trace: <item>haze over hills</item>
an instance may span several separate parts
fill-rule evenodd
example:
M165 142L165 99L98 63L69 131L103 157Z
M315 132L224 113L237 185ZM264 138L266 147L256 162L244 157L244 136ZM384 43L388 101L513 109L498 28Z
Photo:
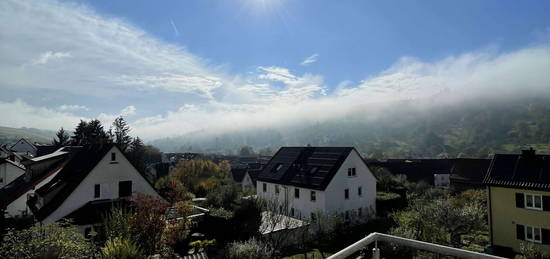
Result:
M55 131L46 130L31 128L13 128L0 126L0 144L12 143L22 138L26 138L34 142L37 142L42 144L46 144L51 143L53 136L55 136Z
M430 102L404 101L381 105L374 111L355 111L338 118L321 121L303 121L290 126L280 127L259 127L250 129L220 133L195 132L176 137L153 140L152 144L164 151L218 152L235 155L243 146L250 146L263 153L269 153L281 146L313 145L318 146L354 146L367 156L378 157L454 157L458 156L483 157L496 152L519 152L522 148L533 147L542 152L550 153L550 98L542 95L538 97L468 99L456 100L451 103L437 103L444 97L436 96Z

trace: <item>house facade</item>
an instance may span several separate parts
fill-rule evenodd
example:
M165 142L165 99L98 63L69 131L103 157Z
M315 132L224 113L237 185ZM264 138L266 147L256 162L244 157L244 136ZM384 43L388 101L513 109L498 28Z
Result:
M320 214L342 214L346 220L359 219L366 219L375 213L376 185L376 179L356 150L351 147L282 147L274 156L258 176L256 190L258 196L288 207L289 215L297 218L314 220Z
M35 218L42 223L49 223L65 218L71 218L78 224L83 231L89 231L92 226L100 224L100 214L109 210L113 203L134 200L140 194L149 195L158 199L162 199L145 177L135 168L115 145L103 145L86 147L74 154L71 158L49 182L36 190L34 197L27 202ZM97 214L95 218L89 212Z
M550 155L537 155L534 150L525 150L520 154L498 154L494 156L484 181L487 186L488 198L490 233L490 241L496 254L509 255L520 252L521 243L530 243L550 255Z
M9 159L5 158L6 159L0 159L0 189L7 185L13 181L18 177L24 174L25 172L25 167L21 164L13 161Z

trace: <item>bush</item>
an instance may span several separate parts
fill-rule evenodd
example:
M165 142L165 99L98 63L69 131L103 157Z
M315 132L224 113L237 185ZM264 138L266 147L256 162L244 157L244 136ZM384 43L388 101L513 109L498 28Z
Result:
M141 249L133 242L129 239L116 238L110 239L105 243L105 246L101 250L102 258L107 259L134 259L132 258L141 259L141 258L145 259L146 257Z
M22 230L10 230L4 235L0 249L0 258L86 258L93 257L95 250L93 244L77 231L75 226L65 222L50 223L52 224L34 226L30 228Z
M253 238L243 242L234 242L229 244L227 248L226 254L228 259L268 259L272 257L273 253L273 249L266 244Z

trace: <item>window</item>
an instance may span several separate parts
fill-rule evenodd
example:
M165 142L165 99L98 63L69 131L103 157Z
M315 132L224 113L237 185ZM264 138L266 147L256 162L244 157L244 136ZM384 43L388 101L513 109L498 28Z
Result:
M3 178L0 178L0 183L3 183Z
M312 212L310 216L311 222L315 222L316 221L316 217L315 213Z
M279 185L275 185L275 193L278 194L279 194L280 190L279 189Z
M267 192L267 184L265 183L264 182L262 186L263 192Z
M310 196L311 201L316 201L316 192L315 191L311 191Z
M529 226L525 226L525 240L537 243L541 243L542 239L541 238L541 228Z
M345 189L344 191L344 195L346 200L349 199L349 189Z
M99 198L100 196L100 184L95 184L94 189L94 198Z
M132 195L132 181L120 181L119 184L119 197L127 197Z
M298 199L300 198L300 192L298 188L295 188L294 197Z
M111 153L111 161L116 161L116 153L112 152L114 153Z
M291 216L294 216L294 208L291 208L290 212Z
M351 177L356 176L356 168L348 168L348 176Z
M362 187L358 187L358 196L360 196L361 198L362 194Z
M525 195L525 208L538 210L542 210L542 195L526 194Z
M358 216L362 216L362 208L358 208Z

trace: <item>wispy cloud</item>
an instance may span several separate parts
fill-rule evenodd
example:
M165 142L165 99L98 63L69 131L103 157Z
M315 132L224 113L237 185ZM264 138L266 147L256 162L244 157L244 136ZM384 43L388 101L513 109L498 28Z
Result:
M172 19L170 19L170 22L176 36L179 36L179 31Z
M87 111L91 110L87 107L82 105L67 105L65 104L60 106L57 108L61 111L67 111L71 112L76 111Z
M319 55L316 53L308 57L301 62L301 65L309 65L309 64L317 62Z

